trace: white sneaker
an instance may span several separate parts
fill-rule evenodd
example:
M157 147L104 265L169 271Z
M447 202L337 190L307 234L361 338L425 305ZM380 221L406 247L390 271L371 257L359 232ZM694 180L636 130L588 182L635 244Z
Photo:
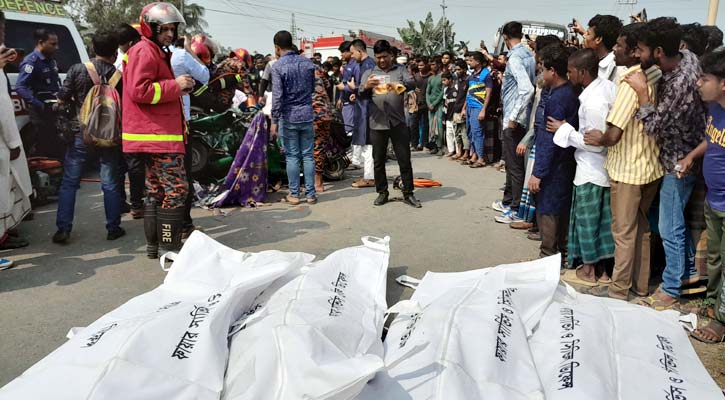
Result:
M10 268L14 266L14 262L13 261L8 259L0 258L0 270Z
M503 213L510 211L510 206L507 206L502 203L503 202L499 200L492 203L491 208L496 211Z
M495 216L495 221L499 223L508 224L515 222L523 221L523 219L519 218L516 213L515 214L512 210L508 210L502 214L496 217Z

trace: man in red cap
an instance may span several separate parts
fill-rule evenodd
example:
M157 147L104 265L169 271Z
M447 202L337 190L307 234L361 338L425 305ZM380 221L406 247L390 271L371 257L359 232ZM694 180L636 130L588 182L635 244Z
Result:
M175 251L181 247L181 232L184 216L184 206L189 186L184 162L186 131L181 98L193 89L194 81L189 75L175 77L170 64L171 53L169 48L178 36L179 25L185 23L181 14L172 4L159 2L149 4L142 10L140 18L141 41L128 51L128 62L123 72L123 152L128 153L143 153L146 157L146 177L147 195L144 213L144 225L147 243L147 254L150 259L158 257L159 243L163 251Z

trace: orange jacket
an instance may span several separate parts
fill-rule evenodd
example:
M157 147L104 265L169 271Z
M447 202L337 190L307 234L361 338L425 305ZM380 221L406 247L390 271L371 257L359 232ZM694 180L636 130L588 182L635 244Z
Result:
M184 153L185 127L181 93L170 64L171 53L166 53L155 43L144 37L128 51L128 62L123 69L123 134L123 151L127 153Z

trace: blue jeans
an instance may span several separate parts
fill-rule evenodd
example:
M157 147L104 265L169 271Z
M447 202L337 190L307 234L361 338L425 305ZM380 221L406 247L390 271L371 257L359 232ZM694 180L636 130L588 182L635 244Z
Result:
M484 152L484 143L485 135L482 123L478 120L478 116L482 109L483 108L468 106L466 110L467 127L468 137L471 144L471 151L475 151L479 159L483 160Z
M64 163L64 175L59 192L56 225L59 231L71 232L73 224L76 193L79 188L82 175L87 157L87 149L81 137L76 137L72 146L69 147L66 153ZM110 232L119 229L121 219L122 197L119 182L122 178L120 171L120 165L122 161L122 153L120 147L97 148L96 151L100 159L100 175L104 199L104 205L106 220L106 229Z
M680 298L681 280L697 274L694 263L695 247L685 220L684 211L696 182L696 177L691 175L678 179L676 175L667 173L663 179L660 194L659 221L658 225L666 256L666 265L663 276L662 290L668 295L676 298Z
M314 147L314 127L312 122L306 123L289 123L284 121L280 121L279 128L279 136L281 137L286 156L286 168L289 184L290 195L293 197L299 197L299 189L300 161L302 161L306 193L306 198L312 198L316 197L314 182L315 170L314 157L313 153Z

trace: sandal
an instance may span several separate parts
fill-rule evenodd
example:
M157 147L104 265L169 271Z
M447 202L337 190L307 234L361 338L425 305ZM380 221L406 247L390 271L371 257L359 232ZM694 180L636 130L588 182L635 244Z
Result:
M283 200L283 201L292 205L298 205L300 204L300 200L299 198L288 195Z
M666 310L671 309L677 305L678 303L677 299L674 299L675 301L669 304L660 299L655 297L658 293L662 293L659 289L652 295L638 299L633 303L638 305L651 308L657 311L662 311Z
M725 342L725 324L718 322L720 321L713 320L709 324L702 328L699 328L693 331L690 336L697 340L707 344L715 344ZM711 336L718 338L714 340L704 337L704 333Z
M705 286L701 286L697 287L689 288L685 289L681 289L681 295L691 295L703 293L707 291L707 287Z
M705 305L699 306L693 303L686 303L682 304L678 304L671 309L678 311L682 314L688 314L692 313L698 315L696 316L705 317L714 320L716 319L714 312L714 307L711 305Z
M486 167L486 165L485 163L477 162L470 165L469 164L469 168L481 168Z
M576 272L580 269L578 267L575 271L570 269L566 270L561 279L568 283L571 283L583 286L592 287L598 286L598 283L585 280L577 276Z
M611 278L601 279L600 277L597 281L598 284L603 285L608 285L612 283L612 282Z
M534 241L542 241L541 236L539 232L531 232L527 234L527 239Z

